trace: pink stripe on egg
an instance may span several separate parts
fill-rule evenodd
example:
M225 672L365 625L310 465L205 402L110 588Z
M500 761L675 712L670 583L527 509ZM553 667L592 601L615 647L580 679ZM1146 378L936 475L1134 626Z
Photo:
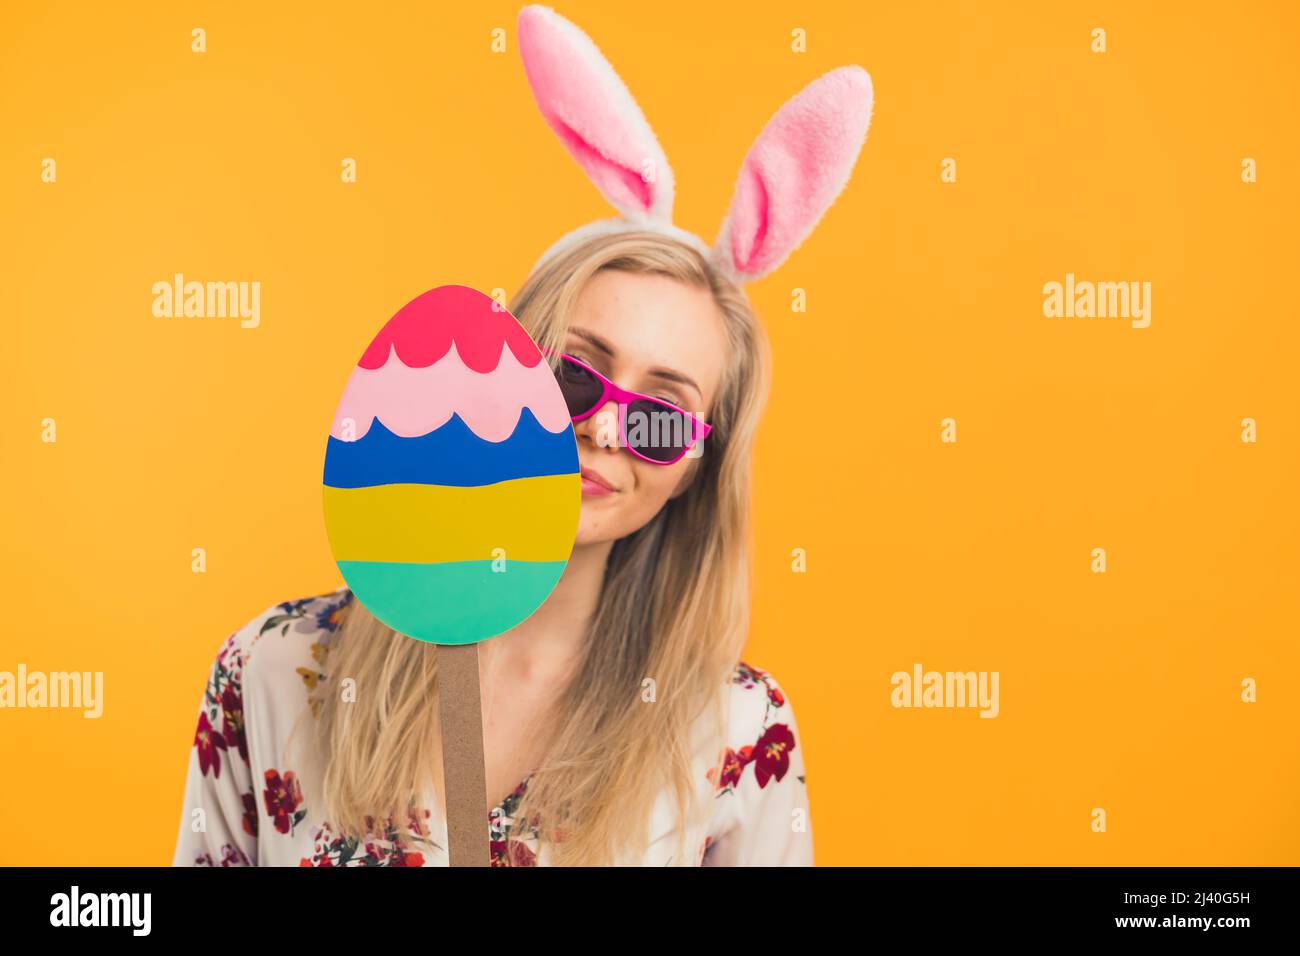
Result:
M459 354L459 337L440 360L426 367L411 368L395 355L378 368L357 367L346 387L329 434L339 440L357 440L365 435L376 417L392 432L401 437L419 437L440 427L456 412L476 436L496 443L510 437L524 407L528 407L544 428L555 434L570 425L570 416L549 364L540 361L530 367L519 363L511 349L505 347L490 363L494 370L485 374L466 367ZM344 432L350 418L353 426Z

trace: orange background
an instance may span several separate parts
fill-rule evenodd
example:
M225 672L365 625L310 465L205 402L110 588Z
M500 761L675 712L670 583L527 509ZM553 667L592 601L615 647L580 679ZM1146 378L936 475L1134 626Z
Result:
M755 626L745 658L784 684L801 727L819 864L1300 864L1298 451L1296 268L1298 13L1289 4L661 3L651 8L563 1L555 8L587 30L625 79L661 139L679 180L676 222L713 239L746 148L778 105L818 74L850 62L870 70L878 97L870 135L846 193L786 266L748 289L773 341L777 378L758 450ZM269 605L339 587L324 531L319 487L326 432L350 368L381 323L413 296L445 281L514 292L543 248L574 225L613 214L539 117L513 41L518 4L135 4L7 4L0 16L0 199L6 368L0 393L5 620L0 670L104 670L106 713L95 722L75 710L0 710L0 864L167 864L172 857L188 755L207 668L224 637ZM889 676L918 662L928 669L1000 671L1001 715L891 708ZM1069 272L1082 279L1151 281L1152 325L1043 317L1042 285ZM194 279L262 282L262 322L153 318L151 285L178 272ZM207 548L208 573L191 573L191 547ZM358 183L339 182L344 156L358 159ZM1240 702L1242 678L1258 680L1259 703ZM1258 160L1259 183L1240 182L1244 156ZM1109 572L1090 572L1092 548L1107 548ZM790 313L792 288L807 289L808 313ZM491 28L508 30L507 53L490 52ZM1238 437L1245 416L1259 421L1257 445ZM957 159L958 182L939 182L943 157ZM57 419L58 444L39 441L44 417ZM1090 52L1092 28L1106 28L1109 52ZM940 420L952 416L960 441L940 443ZM1091 808L1107 809L1108 833L1091 832ZM57 159L57 184L39 181L44 156ZM190 52L194 26L207 29L208 53ZM808 53L790 52L792 28L807 30ZM807 573L790 572L794 547L807 549Z

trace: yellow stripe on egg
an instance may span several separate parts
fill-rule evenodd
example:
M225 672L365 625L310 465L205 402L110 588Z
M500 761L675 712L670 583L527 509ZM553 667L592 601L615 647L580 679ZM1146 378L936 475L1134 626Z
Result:
M328 538L337 561L437 562L487 560L504 555L507 560L536 561L568 561L576 531L581 504L580 475L568 474L510 480L472 487L398 483L356 488L323 487Z

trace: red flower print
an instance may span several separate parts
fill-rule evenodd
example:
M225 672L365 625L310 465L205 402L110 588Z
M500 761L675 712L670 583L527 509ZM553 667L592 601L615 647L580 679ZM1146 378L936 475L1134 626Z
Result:
M724 756L720 767L715 769L717 776L716 783L719 789L738 784L748 756L747 752L744 756L728 747Z
M231 844L224 844L222 847L222 860L220 865L224 867L233 866L251 866L251 862L241 849Z
M217 662L223 668L229 670L238 670L242 668L242 657L239 652L239 636L237 632L228 636L219 650Z
M755 775L760 788L765 787L769 779L774 776L777 781L781 780L789 769L789 753L795 748L795 738L789 727L784 724L774 724L767 728L752 750L752 761L755 765Z
M251 862L245 854L236 846L229 844L223 844L221 851L221 862L215 862L210 854L205 852L197 855L194 862L195 866L221 867L252 866Z
M242 824L243 830L251 836L258 836L258 818L255 794L251 791L242 795L242 801L244 809Z
M390 823L381 837L370 832L364 840L353 837L335 836L327 823L317 828L313 835L314 848L312 857L302 857L298 866L311 867L384 866L421 867L425 865L425 855L400 845L398 828ZM417 842L430 842L417 837Z
M216 731L209 720L206 712L200 714L194 744L197 750L198 758L201 774L206 775L211 768L214 778L219 778L221 767L220 750L227 750L227 743L224 737Z
M222 693L221 704L223 719L224 738L227 745L236 747L241 758L247 763L248 753L242 707L242 699L237 685L231 681Z
M282 834L290 834L294 826L304 818L307 811L298 809L303 800L296 776L292 771L287 771L282 779L278 771L269 768L265 773L266 786L263 795L267 813L273 818L275 829Z
M536 867L536 857L532 850L522 840L491 840L490 845L490 862L493 867L513 866L518 867Z

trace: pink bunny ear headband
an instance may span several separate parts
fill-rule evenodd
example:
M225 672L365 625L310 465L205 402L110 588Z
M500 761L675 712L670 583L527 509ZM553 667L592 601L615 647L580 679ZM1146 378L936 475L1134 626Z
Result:
M873 102L872 82L860 66L844 66L822 75L786 102L770 119L744 158L735 190L714 247L671 222L675 186L672 170L652 129L618 74L584 31L548 7L530 4L519 11L517 35L526 74L543 117L599 190L622 215L577 227L550 246L534 266L533 272L556 253L594 235L649 228L687 242L740 285L759 278L776 269L802 243L843 190L866 136Z

